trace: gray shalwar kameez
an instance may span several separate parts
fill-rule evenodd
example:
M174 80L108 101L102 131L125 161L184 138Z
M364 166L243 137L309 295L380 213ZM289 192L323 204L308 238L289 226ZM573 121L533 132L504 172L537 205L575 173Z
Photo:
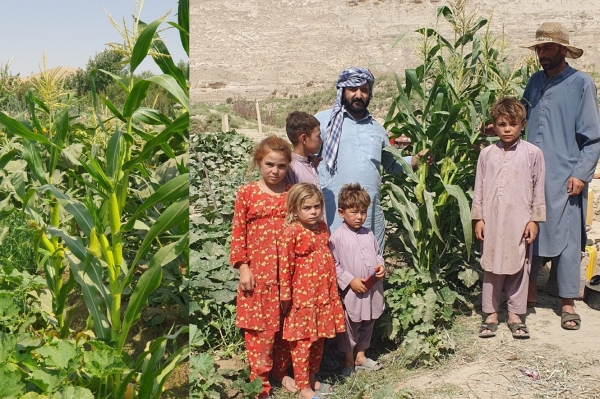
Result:
M568 178L572 176L588 183L592 178L600 152L600 125L595 85L591 77L568 66L561 73L548 80L544 71L539 71L531 77L525 90L523 103L527 109L528 132L527 140L541 149L544 155L546 170L545 192L546 206L546 222L540 224L538 237L534 243L533 252L534 257L530 278L535 282L541 258L552 258L553 267L557 269L558 291L561 298L576 298L579 294L579 288L581 252L584 248L586 239L585 228L585 215L587 199L587 184L580 195L570 197L567 191Z

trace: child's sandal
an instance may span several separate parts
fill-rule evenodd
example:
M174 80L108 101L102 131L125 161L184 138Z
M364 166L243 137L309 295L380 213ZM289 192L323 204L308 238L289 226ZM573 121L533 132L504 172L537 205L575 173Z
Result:
M496 336L496 332L498 328L498 323L494 322L490 322L486 323L482 323L480 327L479 328L478 334L479 338L488 338ZM485 330L489 330L488 332L484 332Z

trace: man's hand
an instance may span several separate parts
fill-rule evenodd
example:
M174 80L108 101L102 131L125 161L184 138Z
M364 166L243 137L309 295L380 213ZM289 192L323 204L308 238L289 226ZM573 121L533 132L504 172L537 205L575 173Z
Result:
M323 159L323 157L319 157L315 155L308 155L308 161L316 168L318 167L320 163Z
M481 241L484 241L484 230L485 224L483 220L478 220L475 225L475 234L477 239Z
M353 291L354 292L358 294L363 294L367 292L368 290L361 279L357 277L356 277L352 279L350 283L350 287Z
M532 243L535 239L537 235L538 231L538 226L537 222L531 221L526 225L524 232L524 236L523 234L525 240L528 244Z
M432 154L428 154L429 150L430 149L424 149L411 158L411 165L413 169L416 169L419 163L420 158L424 157L426 154L427 156L425 161L431 166L434 162L434 158Z
M482 127L482 135L489 136L497 136L495 129L493 124L489 124L484 127Z
M585 183L581 180L577 178L571 176L568 180L567 187L567 191L569 194L569 196L574 196L579 195L582 191L585 185Z
M253 291L255 285L255 281L253 273L250 268L248 264L242 264L239 268L240 273L239 284L242 290L246 293Z

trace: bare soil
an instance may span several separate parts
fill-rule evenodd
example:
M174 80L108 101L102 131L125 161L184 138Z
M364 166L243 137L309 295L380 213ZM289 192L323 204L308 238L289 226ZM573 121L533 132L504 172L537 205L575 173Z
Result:
M224 101L228 97L234 98L259 99L306 94L332 87L341 70L353 65L367 67L377 75L395 72L404 77L403 69L419 65L414 49L420 36L413 31L424 26L435 27L437 7L450 4L445 0L350 0L336 1L306 0L249 0L245 1L191 0L190 5L191 36L190 51L190 98L192 102ZM583 57L570 63L574 66L592 72L600 65L600 42L596 39L600 30L600 21L595 17L600 11L600 0L530 0L525 3L514 0L469 0L469 9L489 19L491 32L498 37L503 35L512 60L532 53L521 47L533 40L537 28L545 21L562 22L569 30L571 43L585 50ZM445 21L439 28L445 36L454 37L449 26ZM396 40L406 32L406 37L395 47Z

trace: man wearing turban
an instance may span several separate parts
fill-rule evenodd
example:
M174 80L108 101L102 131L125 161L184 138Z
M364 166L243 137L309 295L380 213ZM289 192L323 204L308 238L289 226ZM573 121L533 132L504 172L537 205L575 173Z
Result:
M337 95L332 109L320 112L314 116L320 121L322 139L324 141L322 154L323 158L319 165L319 178L325 200L327 223L332 233L341 225L342 221L337 212L337 198L342 185L357 182L366 189L372 199L364 226L368 228L375 234L381 252L384 249L385 222L380 200L381 177L380 170L382 166L387 173L398 174L404 173L402 165L396 161L392 154L382 150L390 144L386 129L372 117L367 108L372 97L375 78L368 69L352 67L341 72L336 84ZM418 157L424 154L425 150L415 157L405 157L406 162L416 167ZM428 162L432 162L432 158L428 158Z

